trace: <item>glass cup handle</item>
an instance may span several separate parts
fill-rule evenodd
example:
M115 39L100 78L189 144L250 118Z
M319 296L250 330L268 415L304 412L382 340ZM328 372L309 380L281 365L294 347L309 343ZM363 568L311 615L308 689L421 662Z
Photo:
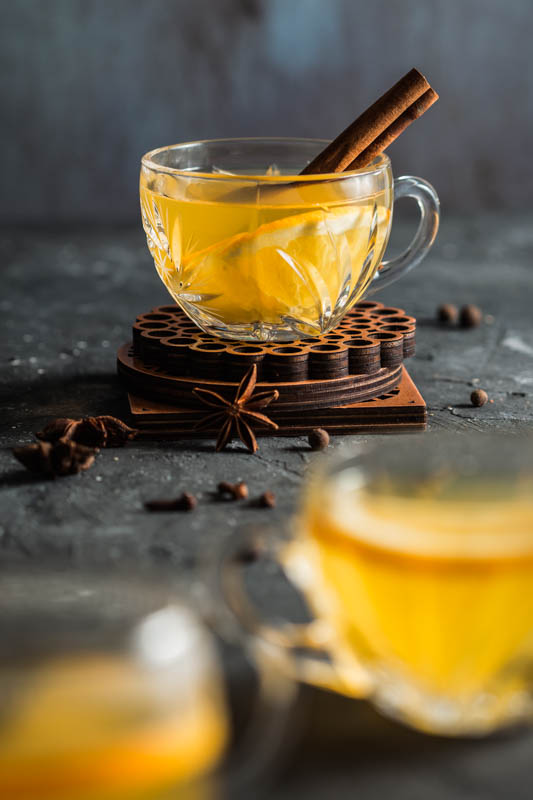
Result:
M369 679L362 669L355 682L351 673L349 681L345 680L333 661L325 661L323 656L328 654L328 645L332 640L332 634L324 623L319 620L301 624L287 623L276 625L263 621L249 598L243 579L243 568L251 554L269 558L277 563L285 573L282 560L279 556L279 546L271 537L271 532L263 536L255 531L241 531L230 538L219 559L217 582L224 615L240 636L245 635L247 645L251 644L255 656L262 660L264 656L277 662L295 680L357 697L367 696L369 689Z
M395 201L403 197L409 197L415 199L419 207L421 218L415 235L412 241L405 251L396 258L382 262L372 281L366 294L367 296L390 284L415 267L423 260L435 240L439 225L440 203L435 190L430 183L420 178L412 176L402 176L394 180L394 197Z

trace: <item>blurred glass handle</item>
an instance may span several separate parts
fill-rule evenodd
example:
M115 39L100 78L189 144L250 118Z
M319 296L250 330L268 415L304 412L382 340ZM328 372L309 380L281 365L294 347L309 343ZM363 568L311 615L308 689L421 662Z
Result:
M420 178L411 176L402 176L394 180L394 202L404 197L409 197L416 200L421 216L419 224L413 240L403 253L393 259L382 262L369 287L366 296L370 295L395 281L419 264L424 258L431 247L438 232L440 208L439 200L434 188L430 183Z
M282 623L277 625L263 621L250 600L244 585L243 568L252 555L272 559L283 569L283 561L280 557L280 546L267 534L263 535L253 531L236 533L227 543L219 562L219 587L225 607L260 659L266 654L271 658L276 659L295 681L303 682L358 697L366 696L368 692L368 680L361 670L360 684L355 686L353 680L348 684L339 673L333 660L328 661L324 658L329 656L328 647L332 638L330 632L319 619L305 624Z

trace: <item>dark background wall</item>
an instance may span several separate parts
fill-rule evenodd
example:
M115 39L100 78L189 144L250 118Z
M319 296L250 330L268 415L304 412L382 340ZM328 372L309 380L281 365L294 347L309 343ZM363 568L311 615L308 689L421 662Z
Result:
M390 149L396 174L408 172L425 176L436 185L446 210L468 212L481 208L530 209L533 182L531 143L533 127L533 1L523 0L0 0L0 220L5 223L128 222L138 220L137 184L139 157L147 149L181 140L238 135L301 135L332 137L411 66L419 66L442 96L440 102Z

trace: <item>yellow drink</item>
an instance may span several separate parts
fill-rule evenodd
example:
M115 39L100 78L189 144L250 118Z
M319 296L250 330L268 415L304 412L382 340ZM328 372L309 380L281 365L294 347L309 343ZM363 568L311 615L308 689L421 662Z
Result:
M347 473L313 486L304 509L301 535L288 549L288 565L303 558L311 571L303 590L317 615L328 622L334 633L333 655L341 662L354 661L366 669L373 680L377 703L423 728L445 732L482 731L523 715L528 707L533 660L533 498L530 484L470 486L444 478L415 490L392 484L361 487L359 473Z
M0 725L0 796L6 800L145 800L172 796L181 800L204 800L205 796L193 780L210 770L221 754L226 740L226 713L216 682L207 682L183 694L177 686L172 697L163 675L158 678L158 685L147 686L146 678L132 663L118 657L88 656L52 661L38 669L22 691L12 692L16 702L2 710ZM11 679L16 688L17 675L2 674L4 688ZM174 790L170 796L165 791L170 788Z
M149 247L159 274L173 298L204 328L236 337L263 339L276 338L295 339L302 335L315 335L333 327L366 290L378 267L389 236L391 217L392 191L385 179L367 181L366 187L358 180L357 191L346 181L288 183L248 187L245 182L206 179L169 176L142 170L140 188L142 216Z

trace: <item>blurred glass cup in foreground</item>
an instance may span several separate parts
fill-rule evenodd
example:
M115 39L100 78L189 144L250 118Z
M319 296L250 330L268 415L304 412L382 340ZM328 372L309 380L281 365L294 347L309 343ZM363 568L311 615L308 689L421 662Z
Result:
M533 717L533 440L488 435L466 436L431 436L396 439L384 446L355 448L349 453L321 462L305 492L301 512L290 536L261 540L305 596L317 619L308 626L270 626L257 620L226 553L224 589L231 606L254 638L268 640L285 652L291 670L305 680L357 696L365 696L386 713L427 732L451 735L480 734ZM298 645L328 652L329 663L296 650Z
M164 580L112 575L101 577L71 569L61 570L4 571L1 578L0 609L0 797L15 800L204 800L220 796L225 781L209 779L228 749L233 733L227 703L225 679L214 639L198 617ZM287 698L276 681L270 680L267 693L261 685L261 702L272 703L267 712L282 719Z

